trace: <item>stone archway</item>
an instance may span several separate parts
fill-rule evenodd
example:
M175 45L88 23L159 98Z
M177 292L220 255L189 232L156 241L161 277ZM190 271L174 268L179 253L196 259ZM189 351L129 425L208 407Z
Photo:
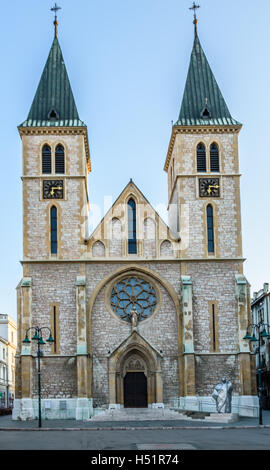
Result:
M140 335L134 331L131 336L112 354L109 360L109 385L110 405L125 406L125 377L129 374L144 374L146 381L147 399L145 400L146 406L152 406L158 403L163 403L163 387L161 363L162 355L156 350Z

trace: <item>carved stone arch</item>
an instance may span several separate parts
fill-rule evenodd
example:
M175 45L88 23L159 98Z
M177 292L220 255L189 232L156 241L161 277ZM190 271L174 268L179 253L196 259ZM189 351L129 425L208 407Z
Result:
M93 307L96 299L99 293L104 286L108 284L114 279L123 274L129 275L130 272L134 273L135 271L139 274L143 274L147 275L160 283L165 289L173 300L178 318L180 317L181 307L179 299L174 289L170 283L154 271L148 268L140 266L136 264L130 264L123 267L118 268L113 271L107 276L103 278L95 288L92 293L88 301L87 309L88 315L88 322L91 322L91 316ZM88 331L90 328L90 324L88 324Z
M92 247L92 256L95 257L104 257L105 255L105 246L102 241L99 240L95 242Z
M170 240L165 240L161 243L160 248L160 255L166 257L166 256L171 257L173 257L174 253L173 252L173 246Z
M114 351L109 360L109 374L110 378L109 383L110 391L109 389L110 403L113 404L124 405L124 378L128 372L143 372L147 380L147 402L150 406L154 403L163 403L163 387L161 365L161 356L150 344L146 342L142 336L135 332L123 343Z
M87 351L90 355L93 353L92 340L92 313L97 298L102 289L119 277L128 276L136 272L139 275L144 275L150 277L164 288L172 300L175 309L177 329L178 345L178 351L179 371L182 371L183 333L183 321L181 303L175 290L171 284L158 273L144 266L132 263L115 269L98 283L88 299L87 308ZM113 369L109 369L110 403L115 404L116 402L116 382L119 378L119 371L116 373L115 354L112 354L109 359L109 368L114 367ZM153 372L156 381L158 382L162 381L159 374L157 375ZM147 355L148 358L153 356Z

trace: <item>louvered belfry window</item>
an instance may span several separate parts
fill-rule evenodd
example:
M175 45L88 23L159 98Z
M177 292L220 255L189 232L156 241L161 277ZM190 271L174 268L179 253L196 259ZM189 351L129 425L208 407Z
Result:
M57 146L55 152L55 173L58 174L64 174L65 172L65 158L64 147L60 144L58 145Z
M212 143L210 149L210 166L211 172L218 172L220 171L219 164L219 149L217 144L216 143Z
M205 146L203 143L199 143L197 147L197 172L206 172L206 151Z
M52 165L51 164L51 149L49 145L45 144L42 149L42 173L45 174L51 174Z

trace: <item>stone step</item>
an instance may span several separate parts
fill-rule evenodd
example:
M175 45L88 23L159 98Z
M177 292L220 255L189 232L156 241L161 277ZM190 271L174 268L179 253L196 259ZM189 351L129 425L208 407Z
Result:
M90 421L136 421L159 420L171 420L188 419L183 415L176 411L168 409L164 409L132 408L124 408L119 410L105 410L92 417Z
M239 415L234 413L224 413L226 414L218 413L211 413L210 416L206 417L205 416L205 421L209 421L221 423L230 423L235 422L239 419Z

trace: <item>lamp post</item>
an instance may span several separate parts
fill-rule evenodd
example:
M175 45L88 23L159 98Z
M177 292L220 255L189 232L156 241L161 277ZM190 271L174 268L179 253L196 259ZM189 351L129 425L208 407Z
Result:
M52 336L50 328L46 327L44 327L40 328L36 326L37 327L31 327L27 329L25 338L22 343L29 345L31 342L28 335L31 330L34 330L34 334L32 338L32 341L37 341L38 349L37 353L38 363L38 388L39 408L39 414L38 425L40 429L42 427L41 420L41 380L40 363L41 351L40 346L46 344L46 342L51 343L54 343L54 340ZM42 333L43 330L49 330L49 338L45 341L43 340Z
M270 330L270 325L261 321L256 324L250 324L248 325L245 337L242 339L247 340L254 344L258 342L258 347L255 353L259 356L258 380L258 384L259 406L259 424L261 425L263 424L262 413L262 372L261 367L262 369L261 358L261 339L270 339L269 328ZM253 330L252 337L249 333L249 329ZM269 330L267 334L266 328Z

